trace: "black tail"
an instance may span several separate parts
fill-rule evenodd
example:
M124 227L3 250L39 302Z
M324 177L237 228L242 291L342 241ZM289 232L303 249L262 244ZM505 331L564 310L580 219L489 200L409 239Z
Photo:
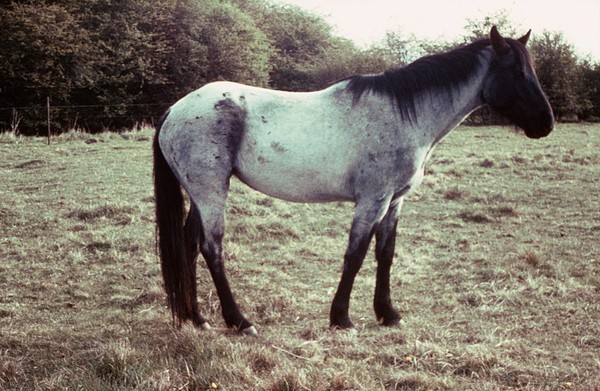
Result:
M158 141L161 127L168 115L168 111L157 125L153 144L154 164L154 185L156 209L156 238L165 290L174 321L179 325L189 319L193 319L194 308L197 304L192 302L196 295L196 286L192 282L191 276L195 276L195 272L187 259L184 229L185 205L180 183L165 159Z

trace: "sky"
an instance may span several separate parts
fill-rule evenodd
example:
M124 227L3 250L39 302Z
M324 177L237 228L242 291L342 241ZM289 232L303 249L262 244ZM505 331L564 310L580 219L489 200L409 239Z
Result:
M294 4L324 17L333 27L336 34L350 39L360 46L365 46L382 40L387 31L400 31L408 35L414 33L418 38L438 39L450 41L465 35L464 28L468 19L480 20L501 10L507 10L511 21L517 26L522 26L524 35L529 28L533 29L532 34L541 33L545 30L562 32L567 42L573 45L577 54L582 57L591 56L596 62L600 62L600 0L277 0L282 3Z

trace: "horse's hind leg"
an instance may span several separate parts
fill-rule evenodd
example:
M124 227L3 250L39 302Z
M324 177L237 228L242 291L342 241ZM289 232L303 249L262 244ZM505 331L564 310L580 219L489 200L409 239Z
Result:
M196 270L197 258L200 252L200 245L203 239L203 235L201 221L199 212L194 203L191 202L190 210L187 217L184 228L185 241L187 260L190 266L190 274L189 276L192 289L190 295L192 296L189 298L192 309L192 321L195 325L206 329L210 329L210 325L201 315L198 308L197 293Z
M402 197L391 204L389 209L386 215L379 225L376 232L376 246L375 251L377 263L376 285L374 299L374 307L377 319L384 325L389 326L399 325L401 318L400 314L394 308L391 301L390 288L390 271L393 259L395 247L396 231L399 213L403 202Z
M222 241L224 234L224 218L226 199L229 183L229 178L223 178L213 177L212 185L207 181L202 181L207 187L199 185L195 188L199 190L188 189L190 196L197 206L201 222L202 238L199 248L208 266L220 300L223 318L229 327L233 327L247 335L256 335L256 329L241 313L232 293L226 274L224 265ZM221 182L222 187L215 190L215 185Z

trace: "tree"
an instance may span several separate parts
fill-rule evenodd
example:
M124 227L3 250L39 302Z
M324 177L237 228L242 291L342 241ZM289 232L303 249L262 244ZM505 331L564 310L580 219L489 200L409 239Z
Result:
M593 64L591 61L587 60L580 65L581 69L580 71L582 76L582 92L589 103L582 112L581 118L585 120L600 121L600 63Z
M272 51L265 34L260 31L252 18L230 3L214 0L180 0L168 6L157 14L153 24L153 30L157 44L160 49L155 55L162 59L161 73L167 80L154 83L150 86L151 96L160 95L173 101L188 92L212 81L221 80L230 80L264 86L268 85L270 66L269 61Z
M265 34L258 28L253 20L239 9L230 4L215 1L213 6L207 10L206 19L202 33L204 41L209 48L209 63L207 79L212 80L229 80L264 86L268 84L269 78L271 50ZM202 8L206 7L206 1L202 0L198 6Z
M130 127L136 122L143 120L142 115L131 106L140 101L147 84L165 79L160 69L161 59L155 54L159 49L153 39L152 26L146 22L152 19L155 10L149 3L139 0L125 0L117 2L109 0L67 0L70 13L79 15L80 19L78 30L88 35L95 44L96 57L92 63L95 70L93 82L89 86L74 91L69 100L76 106L103 106L101 111L80 109L77 113L79 123L77 125L92 131L98 131L108 128Z
M79 18L68 11L63 5L55 4L26 2L22 3L11 3L0 8L0 29L2 36L0 55L0 107L35 107L45 105L46 97L51 97L54 104L64 104L68 102L71 94L76 89L89 87L95 77L95 71L92 65L96 53L89 37L84 31L73 35L73 31L78 31ZM39 125L40 113L30 109L19 114L23 117L22 126L36 129ZM5 110L0 118L0 128L7 128L10 112Z
M426 45L425 41L419 39L413 34L407 35L400 30L394 30L386 33L383 43L380 47L383 52L387 62L395 66L403 66L408 64L427 54Z
M478 40L488 38L491 28L495 25L504 36L509 37L515 37L523 35L525 31L521 32L522 28L511 21L510 12L506 9L502 9L492 14L485 16L481 19L468 18L467 23L464 28L466 34L463 39L463 43L471 43Z
M266 86L269 79L271 48L265 34L258 29L252 18L243 12L232 2L216 0L167 0L159 2L149 2L142 0L61 0L52 2L40 1L12 2L0 9L0 29L2 33L0 56L0 107L41 106L49 95L54 106L62 106L53 127L66 129L75 126L95 131L111 128L129 127L150 117L156 118L172 103L188 92L212 81L225 79ZM30 118L25 114L21 125L25 134L44 128L32 118L46 117L32 111ZM0 112L0 130L9 128L11 110Z
M315 66L335 45L331 32L331 28L322 17L309 13L296 6L264 3L264 7L255 16L258 27L266 34L273 49L271 60L272 68L270 74L271 87L288 90L311 90L319 87L312 78Z
M384 59L384 53L377 48L373 48L368 50L358 50L352 42L342 38L332 38L329 50L321 56L315 60L315 62L310 73L313 85L317 88L323 88L338 80L357 74L374 73L379 73L392 66Z
M547 95L558 120L569 118L576 118L591 106L590 101L585 98L582 73L572 45L566 42L562 33L545 31L540 35L536 35L529 46L535 61L536 71L543 89Z

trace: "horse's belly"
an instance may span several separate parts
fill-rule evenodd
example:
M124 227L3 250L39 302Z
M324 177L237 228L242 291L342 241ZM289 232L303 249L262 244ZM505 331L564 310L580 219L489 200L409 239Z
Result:
M236 176L245 183L255 189L265 194L288 201L301 202L324 202L348 200L354 200L349 184L348 165L331 155L308 152L304 150L295 150L286 149L284 145L273 143L265 148L254 146L251 151L241 151L236 162Z
M301 202L322 202L354 199L349 183L358 144L344 117L346 105L339 106L330 91L300 94L276 93L263 94L256 90L245 92L245 101L246 119L243 138L237 150L234 166L236 175L245 183L263 193L286 200Z

